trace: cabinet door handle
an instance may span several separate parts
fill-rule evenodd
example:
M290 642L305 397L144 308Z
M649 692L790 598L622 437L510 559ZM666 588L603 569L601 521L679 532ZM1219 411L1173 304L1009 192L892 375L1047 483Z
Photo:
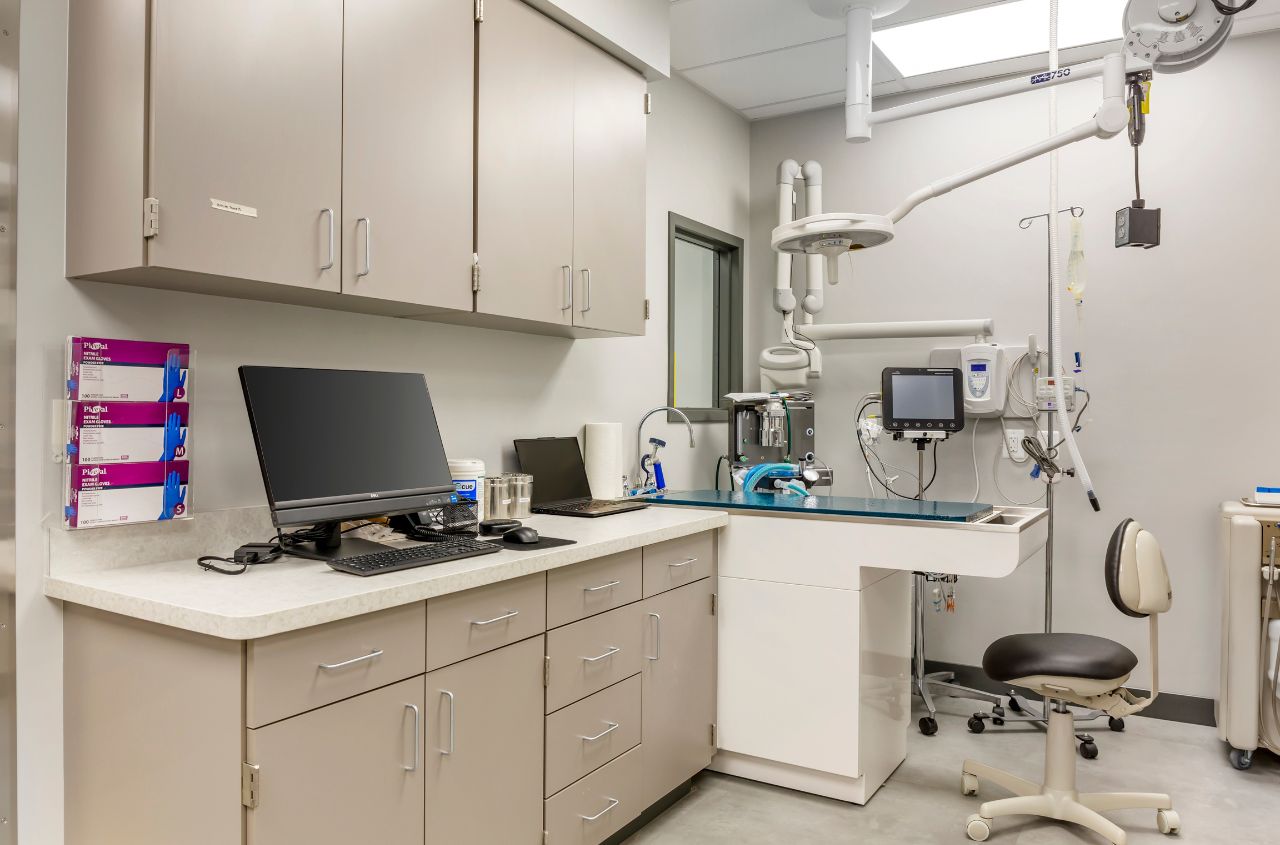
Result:
M589 268L584 268L582 272L584 280L584 306L580 312L584 314L591 310L591 272Z
M608 658L621 651L620 647L612 646L604 653L595 657L582 657L583 662L594 663Z
M325 208L320 212L328 217L328 243L327 262L319 267L321 271L333 268L335 263L335 214L333 208Z
M655 637L655 653L651 656L647 656L648 660L655 661L661 659L661 616L656 613L649 613L648 615L654 622L653 626Z
M420 708L414 704L405 704L405 709L412 711L414 718L412 765L404 766L404 770L412 772L417 771L420 765L420 757L421 739L420 730L421 718Z
M606 721L605 724L609 726L600 733L593 736L580 736L580 739L585 742L593 742L601 739L613 732L619 727L618 723Z
M511 610L504 614L488 620L478 621L471 621L469 625L480 627L491 625L514 617L519 614L519 610Z
M325 663L319 664L319 668L325 670L335 670L343 668L363 662L375 659L385 653L380 649L375 649L368 654L336 663L327 664Z
M567 311L572 309L573 305L573 294L572 269L570 265L561 265L565 293L564 300L565 304L562 307L561 311Z
M686 560L682 562L674 563L669 563L668 566L672 568L677 568L686 566L694 563L698 561L698 557L694 557Z
M598 586L583 588L583 591L588 593L600 591L612 588L621 584L621 580L614 580Z
M585 821L594 821L599 819L619 805L620 803L619 799L609 798L610 803L606 808L600 812L592 816L580 816L581 819Z
M446 756L454 754L456 746L456 700L453 692L446 690L440 690L442 696L447 698L449 703L449 726L448 733L449 741L447 749L443 748L438 749L441 754Z
M357 219L357 229L363 222L364 232L363 268L355 274L357 278L369 275L372 269L371 254L371 219L367 217L362 217Z

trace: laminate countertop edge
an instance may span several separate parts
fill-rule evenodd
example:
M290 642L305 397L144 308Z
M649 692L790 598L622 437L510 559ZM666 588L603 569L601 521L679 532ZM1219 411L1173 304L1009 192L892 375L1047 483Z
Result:
M44 577L44 592L50 598L222 639L249 640L306 628L547 571L727 526L729 517L724 511L656 507L595 519L535 515L525 522L545 536L576 540L576 544L529 551L504 550L498 553L362 578L337 572L322 563L294 558L250 568L244 575L228 576L203 571L190 559Z

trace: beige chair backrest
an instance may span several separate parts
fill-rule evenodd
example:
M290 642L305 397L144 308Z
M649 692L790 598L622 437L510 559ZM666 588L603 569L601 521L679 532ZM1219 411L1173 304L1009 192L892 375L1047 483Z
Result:
M1115 530L1108 546L1105 570L1108 593L1115 606L1125 614L1138 618L1169 611L1172 601L1172 590L1162 551L1156 538L1133 519L1126 519Z

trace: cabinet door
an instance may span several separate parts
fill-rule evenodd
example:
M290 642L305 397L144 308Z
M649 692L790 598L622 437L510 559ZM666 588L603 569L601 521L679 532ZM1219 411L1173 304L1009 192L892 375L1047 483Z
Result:
M376 842L380 845L420 845L423 841L423 680L420 676L248 732L247 760L259 766L259 805L246 812L247 845L348 845L353 842Z
M643 679L642 710L643 714L644 800L642 805L647 807L709 764L715 752L710 728L716 719L716 621L712 613L713 578L706 578L643 601L647 648Z
M576 290L573 313L574 325L637 335L644 333L646 229L646 118L644 114L645 81L640 75L585 41L576 41L574 82L575 102L574 133L574 261Z
M454 845L541 845L542 833L543 733L543 636L539 636L426 674L426 842Z
M158 1L152 4L150 76L150 195L160 203L158 234L147 241L148 264L198 273L335 291L340 287L335 241L341 200L342 84L342 0L222 0L216 3Z
M342 290L347 293L412 304L471 310L472 221L474 20L472 4L434 0L346 0L345 11L343 83L343 155Z
M571 279L573 258L574 180L573 133L574 111L574 58L579 39L519 0L486 0L484 20L479 29L477 173L477 244L481 265L481 285L475 301L478 312L550 323L571 323Z

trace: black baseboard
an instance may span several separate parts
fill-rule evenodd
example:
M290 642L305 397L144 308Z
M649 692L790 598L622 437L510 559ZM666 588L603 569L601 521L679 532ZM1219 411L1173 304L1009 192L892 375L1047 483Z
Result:
M1213 727L1216 723L1214 701L1206 698L1161 692L1155 701L1145 711L1141 715L1164 720ZM978 690L999 694L1005 694L1014 689L1033 697L1027 690L991 680L980 667L926 660L926 672L953 672L958 683ZM1130 687L1131 691L1140 696L1148 695L1148 691Z
M689 794L692 788L692 780L685 782L656 802L644 811L640 815L602 843L602 845L619 845L655 819L684 797Z

